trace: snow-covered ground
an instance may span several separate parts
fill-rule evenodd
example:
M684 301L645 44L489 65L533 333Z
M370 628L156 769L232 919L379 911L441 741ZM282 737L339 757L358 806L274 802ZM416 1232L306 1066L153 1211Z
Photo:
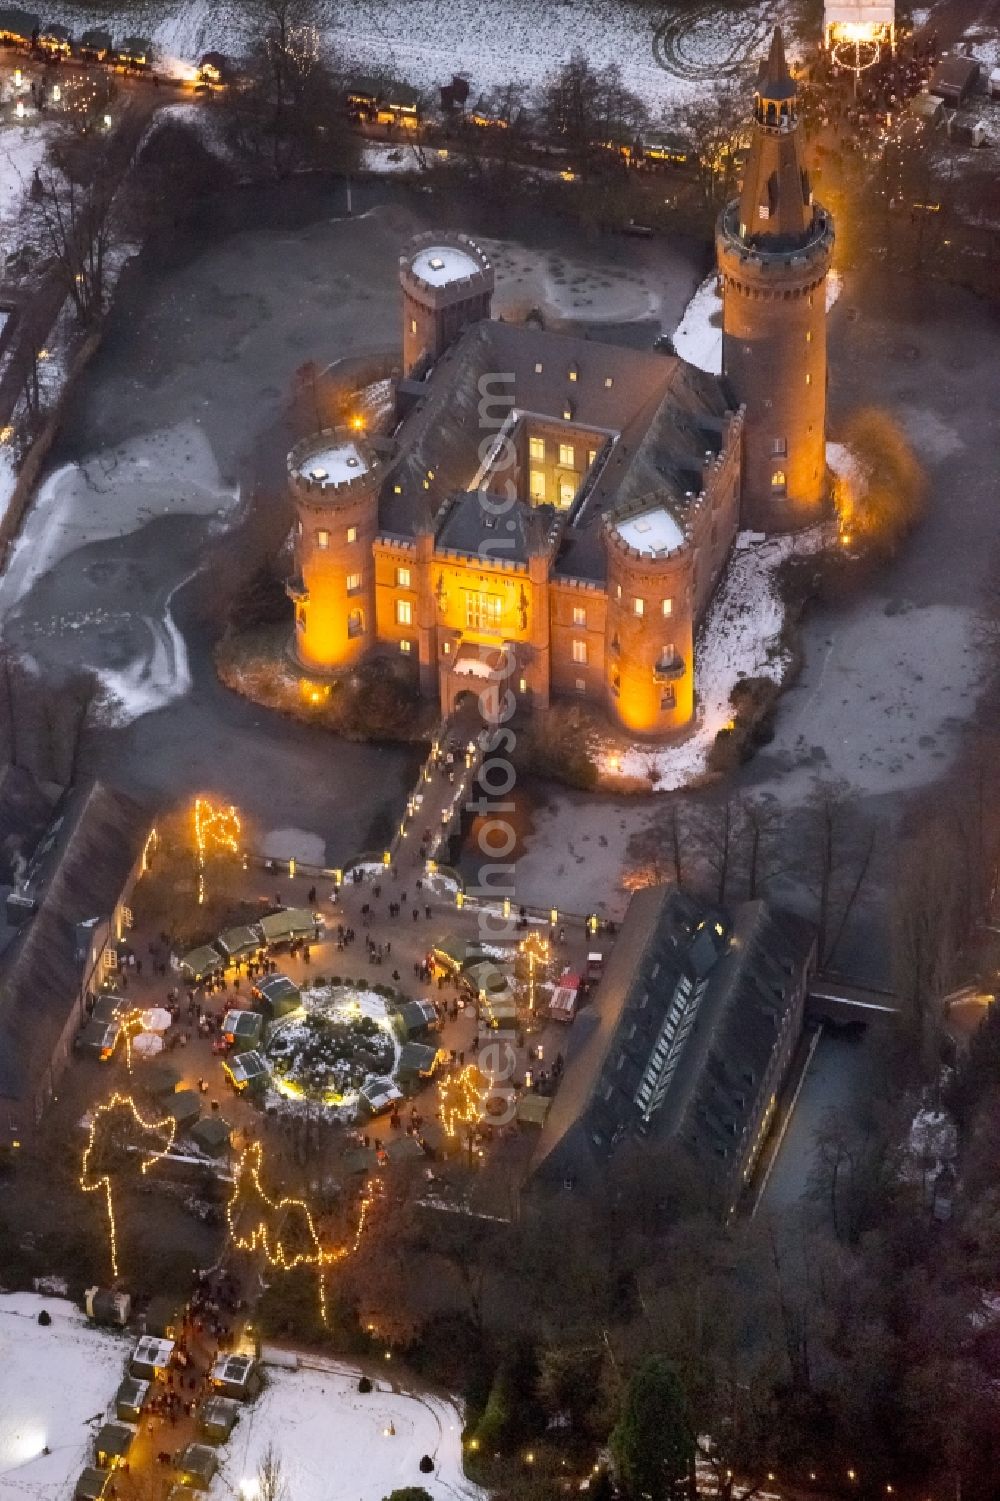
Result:
M710 2L697 5L685 17L627 0L575 0L574 5L541 7L528 0L495 0L487 7L478 0L453 0L447 5L417 0L319 0L320 29L331 52L359 72L384 71L431 93L458 72L468 75L474 94L513 81L534 89L579 47L595 67L619 64L627 86L641 95L654 116L668 116L689 104L703 102L707 81L724 79L765 52L769 28L777 21L795 24L798 8L789 0L755 0L742 13ZM151 36L161 68L176 72L179 64L195 62L209 49L239 53L250 41L245 14L236 0L134 0L128 5L129 29ZM106 18L102 10L68 0L54 0L49 13L78 29Z
M827 540L827 527L818 527L796 534L758 540L758 534L740 532L729 567L713 601L696 644L695 678L699 710L695 729L683 743L664 748L635 745L623 752L605 748L598 757L602 772L628 778L648 779L664 792L687 784L705 772L707 755L718 733L732 718L730 696L737 682L746 677L763 676L781 682L789 661L778 640L784 621L784 609L775 585L777 569L791 555L817 551Z
M35 169L41 165L49 138L49 131L42 125L33 122L25 125L11 124L0 127L0 229L4 237L3 251L9 254L11 249L10 241L12 228L23 213Z
M253 1501L254 1478L265 1450L271 1445L280 1459L288 1494L297 1501L380 1501L396 1488L423 1485L437 1501L475 1501L484 1495L463 1476L461 1458L461 1414L453 1403L438 1397L393 1389L382 1379L370 1394L358 1393L359 1371L310 1357L309 1366L295 1372L270 1368L266 1389L250 1411L245 1411L221 1457L221 1465L210 1492L211 1501L230 1501L238 1493ZM418 1463L425 1453L434 1461L434 1473L422 1474Z
M215 1501L231 1501L235 1495L253 1498L256 1471L269 1445L279 1454L288 1491L298 1501L379 1501L395 1487L423 1484L437 1501L476 1501L483 1494L463 1477L461 1459L461 1412L447 1399L392 1388L382 1379L368 1395L357 1392L360 1371L310 1357L308 1369L269 1369L266 1390L254 1405L244 1407L231 1441L220 1452L220 1468L210 1491ZM82 1469L92 1460L92 1440L111 1411L132 1341L96 1328L65 1298L20 1293L0 1295L0 1501L67 1501ZM423 1475L418 1464L425 1453L435 1462L434 1474ZM49 1326L38 1325L38 1315L44 1308L53 1319Z
M301 997L305 1013L336 1022L349 1022L365 1017L375 1022L391 1044L392 1051L391 1062L366 1078L394 1076L399 1065L400 1045L391 1023L385 999L373 991L347 986L324 985L302 990ZM314 1088L307 1099L297 1081L275 1077L267 1095L267 1106L279 1113L295 1113L298 1109L315 1110L319 1102L316 1092L323 1086L322 1069L313 1066L310 1072ZM283 1049L294 1051L297 1045L310 1041L311 1031L302 1024L301 1016L291 1015L288 1020L273 1028L264 1051L271 1055L275 1038L279 1038ZM357 1113L358 1090L352 1089L344 1093L334 1092L321 1103L333 1118L353 1122ZM328 1070L335 1091L335 1067ZM344 964L349 967L351 959L345 953Z
M93 1328L71 1302L55 1297L21 1293L0 1295L0 1501L59 1501L69 1496L82 1468L92 1461L92 1441L108 1413L122 1375L129 1344L120 1337ZM53 1319L49 1326L38 1325L38 1314L45 1309Z
M540 310L550 324L568 320L592 323L623 323L660 318L663 296L654 271L613 263L610 258L600 261L577 260L558 252L543 253L513 241L482 239L481 243L489 255L495 271L494 316L517 322L534 309Z

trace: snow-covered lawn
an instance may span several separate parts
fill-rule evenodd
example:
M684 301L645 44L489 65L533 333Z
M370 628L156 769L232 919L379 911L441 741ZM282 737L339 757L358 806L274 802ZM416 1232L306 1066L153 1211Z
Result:
M386 1381L377 1381L375 1391L365 1395L357 1391L359 1372L336 1363L310 1359L309 1367L294 1372L269 1368L267 1386L253 1408L244 1412L227 1447L222 1451L220 1469L209 1494L213 1501L231 1501L234 1495L254 1496L253 1480L264 1451L271 1445L280 1458L289 1496L298 1501L380 1501L394 1489L415 1485L424 1486L437 1501L476 1500L484 1495L463 1476L461 1460L461 1414L452 1402L433 1396L390 1389ZM424 1453L435 1462L434 1473L425 1475L418 1467Z
M286 1078L274 1073L266 1104L280 1113L295 1113L298 1109L322 1106L335 1118L354 1121L358 1105L358 1089L372 1078L394 1076L399 1064L400 1045L390 1019L385 999L373 991L348 985L321 985L302 990L301 998L305 1016L294 1016L272 1028L264 1051L273 1065L283 1061L288 1070ZM349 1024L365 1018L378 1026L377 1045L371 1048L359 1037L357 1046L363 1051L384 1053L386 1062L349 1087L344 1084L344 1068L330 1052L329 1061L314 1059L317 1034L308 1019L316 1018L319 1023ZM348 968L352 961L345 952L343 962ZM338 962L334 953L330 964Z
M789 0L757 0L735 16L731 8L704 2L664 47L660 30L672 14L631 0L578 0L572 5L539 6L528 0L495 0L487 7L478 0L452 0L449 5L417 0L320 0L320 30L332 51L360 73L384 71L432 93L456 72L468 75L474 94L513 81L534 89L578 47L596 68L619 64L627 86L641 95L654 117L667 116L704 99L709 80L724 77L748 53L754 66L765 50L768 30L777 21L795 23L798 7ZM245 16L236 0L132 0L127 9L130 29L152 37L160 68L174 73L212 48L238 54L250 41ZM79 29L107 18L102 10L68 0L54 0L47 15Z
M735 684L744 677L764 676L780 683L788 667L788 655L778 644L785 614L776 587L777 569L793 553L813 553L826 544L828 528L820 526L795 534L759 541L759 534L740 532L731 562L715 596L696 643L695 678L699 709L696 727L683 743L662 749L636 744L623 752L606 747L597 757L603 774L654 780L657 789L665 792L685 785L705 772L707 756L716 736L732 717L730 697Z
M0 1295L0 1501L59 1501L69 1496L82 1468L92 1461L92 1442L113 1401L130 1347L126 1340L91 1327L81 1312L66 1300L25 1293ZM48 1311L53 1323L43 1327L36 1322L42 1309Z
M3 252L8 256L13 248L11 230L24 211L34 171L42 163L50 133L45 126L33 122L26 125L11 124L0 128L0 228L4 233Z

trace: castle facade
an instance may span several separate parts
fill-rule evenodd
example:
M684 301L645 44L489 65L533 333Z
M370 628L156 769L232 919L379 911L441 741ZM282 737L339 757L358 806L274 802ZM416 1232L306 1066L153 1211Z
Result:
M391 431L368 435L347 427L322 431L298 443L288 457L288 479L295 511L295 659L309 676L334 675L387 652L412 661L423 695L437 700L444 715L500 671L522 705L544 709L554 696L580 697L601 706L629 733L659 738L682 734L694 719L695 635L728 560L738 528L789 531L815 519L825 498L825 282L834 240L830 216L814 203L800 154L794 91L778 35L756 86L754 142L741 196L719 218L718 254L724 299L723 377L706 374L676 357L492 320L493 267L479 245L459 234L422 236L400 257L403 368L394 385Z

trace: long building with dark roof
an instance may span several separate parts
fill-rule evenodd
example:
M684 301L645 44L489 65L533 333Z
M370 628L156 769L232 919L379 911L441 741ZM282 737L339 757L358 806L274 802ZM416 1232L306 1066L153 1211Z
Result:
M743 196L755 199L753 218L719 240L727 297L735 307L757 307L751 282L761 264L782 284L767 304L767 367L754 377L753 330L724 317L727 378L707 374L677 357L491 319L494 269L482 248L461 234L422 235L401 255L402 365L393 387L392 415L379 435L345 426L308 435L288 455L289 484L295 509L294 655L307 677L333 676L381 653L411 661L422 690L447 714L487 676L501 675L522 705L545 709L554 696L575 696L600 705L629 732L658 738L685 732L694 717L695 639L741 524L781 531L813 519L826 479L814 472L824 445L825 353L819 306L791 298L789 277L822 292L833 237L828 218L815 208L800 164L792 82L777 38L757 87L755 140ZM744 478L751 454L756 499L749 506Z
M626 1139L645 1138L672 1143L690 1155L706 1187L730 1211L752 1173L776 1107L777 1096L800 1038L807 981L815 963L815 930L800 917L754 900L727 911L664 886L645 889L633 897L595 996L576 1018L562 1078L531 1163L534 1179L555 1188L585 1187L603 1172L617 1147Z

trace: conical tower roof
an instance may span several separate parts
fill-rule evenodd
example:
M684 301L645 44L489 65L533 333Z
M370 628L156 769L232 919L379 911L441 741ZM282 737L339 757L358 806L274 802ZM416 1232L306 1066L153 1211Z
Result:
M761 65L755 96L755 123L754 136L740 197L740 238L764 245L769 242L783 247L805 242L811 231L814 215L810 185L804 165L796 112L796 86L787 67L780 28L775 29L768 58Z
M781 29L778 25L774 31L769 54L767 60L761 62L758 78L757 93L760 98L777 101L795 98L797 90L796 85L789 71L786 60Z

